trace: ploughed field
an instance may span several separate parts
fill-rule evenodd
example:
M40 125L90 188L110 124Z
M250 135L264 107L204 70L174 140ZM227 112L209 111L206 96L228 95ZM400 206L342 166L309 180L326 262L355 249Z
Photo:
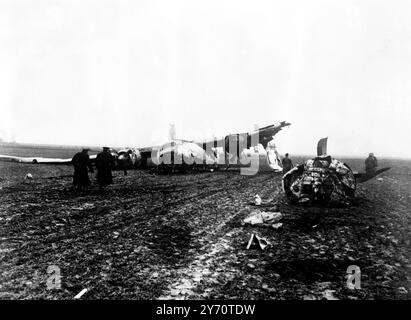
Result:
M126 177L121 171L114 172L114 184L104 193L99 193L95 181L95 174L91 174L93 184L89 191L77 193L72 189L72 167L66 166L24 164L0 162L0 298L5 299L71 299L83 289L88 289L81 299L320 299L324 298L353 299L410 299L411 279L410 243L411 229L411 161L380 159L380 166L393 166L390 170L381 175L382 180L374 179L358 186L356 203L347 207L301 207L289 205L281 189L281 175L265 172L252 176L241 176L238 171L203 172L169 175L159 175L141 170L130 171ZM279 211L283 214L282 229L242 225L242 219L256 209L266 211ZM347 267L357 265L361 269L360 289L348 289L347 284ZM257 248L246 249L251 233L264 237L271 243L264 251ZM48 266L58 266L61 274L61 288L48 288L47 283L56 272L48 273ZM344 159L355 170L362 170L364 160ZM251 204L256 193L263 199L263 205L259 208ZM33 174L33 180L23 179L27 173Z

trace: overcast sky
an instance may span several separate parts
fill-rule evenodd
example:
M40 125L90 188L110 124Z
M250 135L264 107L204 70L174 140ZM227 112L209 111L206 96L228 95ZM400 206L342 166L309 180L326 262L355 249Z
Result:
M238 0L170 1L69 0L65 1L42 1L0 0L0 135L21 142L56 144L127 146L140 147L163 143L168 139L169 123L175 123L178 138L198 139L251 130L256 123L262 126L284 120L293 124L275 136L279 152L314 154L318 138L329 136L328 151L334 155L366 155L373 151L378 157L384 155L411 157L411 3L407 1L242 1Z

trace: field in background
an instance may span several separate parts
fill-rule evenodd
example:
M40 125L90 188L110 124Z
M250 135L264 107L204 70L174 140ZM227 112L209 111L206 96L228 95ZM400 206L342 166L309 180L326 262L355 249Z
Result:
M18 144L0 143L0 154L5 155L25 157L35 157L58 158L72 158L76 152L81 151L82 147L70 146L48 146L40 145ZM92 147L88 154L95 154L101 151L101 149L96 147Z

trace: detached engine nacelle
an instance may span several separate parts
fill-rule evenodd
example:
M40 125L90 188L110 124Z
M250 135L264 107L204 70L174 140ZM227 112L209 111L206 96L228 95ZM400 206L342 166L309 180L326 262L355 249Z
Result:
M140 166L142 157L141 156L140 151L137 149L123 149L117 152L117 164L120 169L129 169L136 168Z
M353 172L348 165L338 160L333 159L329 156L322 156L309 160L304 163L298 165L283 176L283 188L286 195L292 203L321 203L325 204L331 201L347 203L354 195L356 188L356 180Z

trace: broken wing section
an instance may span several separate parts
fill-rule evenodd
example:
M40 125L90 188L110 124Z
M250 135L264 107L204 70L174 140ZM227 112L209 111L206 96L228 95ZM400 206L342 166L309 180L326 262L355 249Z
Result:
M362 183L367 181L388 170L391 168L389 167L386 167L376 170L374 174L360 173L354 173L354 177L356 178L357 183Z
M279 131L283 128L292 125L284 121L283 121L276 124L274 124L264 127L258 129L251 132L232 134L227 134L224 138L201 142L195 142L207 152L211 152L215 148L222 147L224 151L235 156L239 157L244 150L252 147L256 147L260 144L266 149L268 144Z
M11 162L21 163L42 164L71 164L71 158L62 159L60 158L55 158L33 157L21 157L4 155L0 155L0 161ZM96 155L93 155L89 157L91 161L95 161Z

